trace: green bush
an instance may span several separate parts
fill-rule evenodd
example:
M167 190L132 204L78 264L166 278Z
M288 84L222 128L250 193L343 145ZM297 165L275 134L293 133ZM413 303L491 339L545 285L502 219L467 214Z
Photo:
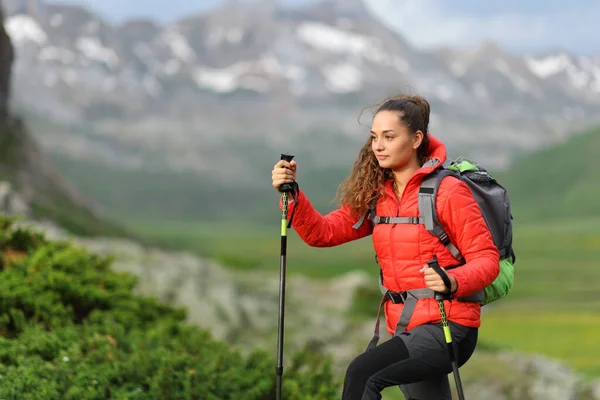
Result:
M215 400L219 399L270 400L275 398L275 357L257 349L245 356L225 343L212 339L208 332L184 323L185 310L164 305L152 298L134 295L133 290L137 282L135 276L111 270L111 259L92 254L70 243L49 241L40 233L14 225L11 219L0 215L0 399L8 399L179 399ZM289 400L319 400L336 398L338 385L331 370L331 359L303 351L292 354L284 372L284 399Z

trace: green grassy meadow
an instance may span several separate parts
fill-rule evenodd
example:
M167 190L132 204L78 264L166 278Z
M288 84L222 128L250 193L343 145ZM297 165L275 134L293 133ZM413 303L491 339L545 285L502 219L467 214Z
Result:
M600 270L597 258L600 253L600 218L533 224L515 227L515 248L517 255L515 286L509 297L492 305L483 317L480 341L493 348L507 348L529 353L539 353L563 360L586 375L600 377L600 341L596 340L600 328ZM278 274L280 243L279 221L275 219L272 227L261 227L175 223L171 224L134 224L141 234L218 260L232 268L249 269L268 269ZM329 278L356 269L369 271L373 276L375 296L362 300L376 302L378 293L376 285L377 269L370 237L333 248L312 248L303 243L291 229L288 244L288 275L301 274L317 278Z

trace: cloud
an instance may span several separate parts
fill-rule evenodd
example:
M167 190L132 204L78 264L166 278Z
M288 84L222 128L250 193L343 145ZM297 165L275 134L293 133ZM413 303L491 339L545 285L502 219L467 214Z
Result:
M365 0L366 4L378 17L397 30L416 46L428 48L447 45L464 46L472 47L484 40L492 40L512 51L521 52L532 52L562 49L580 53L593 53L600 54L600 43L596 40L598 30L594 27L600 17L600 2L593 2L582 0L561 1L547 0L544 4L549 7L544 11L542 6L526 10L517 4L512 4L512 10L506 8L493 12L477 9L470 11L464 8L459 11L450 8L456 2L441 0Z

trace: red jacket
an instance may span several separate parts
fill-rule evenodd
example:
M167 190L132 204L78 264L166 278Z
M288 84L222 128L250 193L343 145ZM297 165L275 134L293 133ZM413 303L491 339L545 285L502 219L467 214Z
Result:
M426 287L423 275L419 270L436 254L441 267L454 266L458 263L444 245L421 225L404 224L400 225L380 224L374 227L367 219L357 231L352 227L360 217L351 212L347 205L324 216L315 210L304 193L299 191L297 208L294 201L289 202L288 217L296 206L293 221L293 228L308 245L315 247L327 247L339 245L372 234L373 243L383 274L383 284L389 290L399 292ZM457 279L458 287L455 297L463 297L478 292L493 282L499 273L499 253L475 200L466 184L453 177L443 179L437 195L436 206L438 217L452 241L461 252L466 262L463 266L447 271ZM418 190L423 177L438 167L430 166L417 170L407 183L399 203L396 197L390 181L386 183L386 195L377 201L377 216L418 216ZM480 327L480 305L475 302L445 301L448 320L470 327ZM436 323L441 320L439 308L435 299L419 300L407 329L427 323ZM385 307L386 325L389 333L394 334L403 305L386 302ZM446 147L438 140L430 135L429 157L439 160L440 166L446 158Z

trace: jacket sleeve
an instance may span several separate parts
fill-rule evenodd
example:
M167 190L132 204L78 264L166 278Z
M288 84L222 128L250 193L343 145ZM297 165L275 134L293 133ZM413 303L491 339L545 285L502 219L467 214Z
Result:
M458 286L457 291L454 295L456 298L465 297L476 293L483 289L494 281L500 272L499 265L499 252L494 243L493 238L489 230L478 205L469 188L464 182L458 181L451 188L439 217L442 224L447 228L449 237L459 250L464 258L465 264L461 267L449 270L448 273L456 278Z
M290 200L288 204L288 222L293 214L292 227L304 242L310 246L315 247L331 247L339 245L368 236L372 233L372 225L370 221L365 220L359 229L354 229L353 225L357 222L360 217L355 217L348 206L344 206L323 216L314 208L305 194L300 189L298 192L297 201ZM280 199L280 210L282 207L282 203Z

